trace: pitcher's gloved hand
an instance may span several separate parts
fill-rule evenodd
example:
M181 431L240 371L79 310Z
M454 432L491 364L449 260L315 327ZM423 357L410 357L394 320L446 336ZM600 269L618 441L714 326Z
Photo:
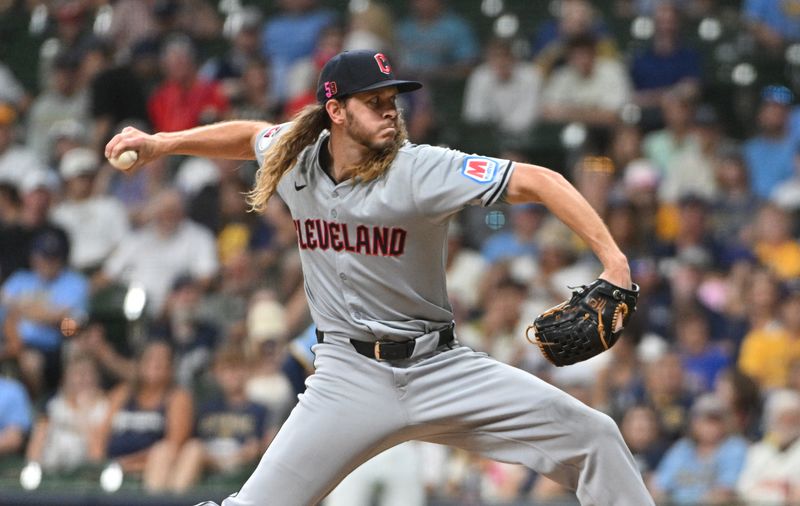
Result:
M574 291L571 299L550 309L536 318L526 331L526 338L532 343L537 345L548 360L557 366L563 366L586 360L610 348L617 340L622 330L635 310L639 292L639 286L634 283L631 290L619 287L603 279L598 279L588 286L584 285ZM530 335L531 329L535 335Z

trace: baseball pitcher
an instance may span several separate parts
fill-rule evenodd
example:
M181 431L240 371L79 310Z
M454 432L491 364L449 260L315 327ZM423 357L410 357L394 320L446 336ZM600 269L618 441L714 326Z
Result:
M497 460L524 465L574 490L583 506L645 506L653 503L614 421L532 375L458 344L445 285L446 238L449 220L466 205L541 202L589 245L604 267L599 280L575 293L573 299L547 313L533 328L535 341L557 365L580 361L611 346L635 306L636 294L626 259L593 209L561 175L543 167L408 142L395 96L421 88L421 83L395 79L388 57L373 51L350 51L334 56L321 71L317 91L318 103L301 111L291 122L278 125L236 120L182 131L149 135L129 126L107 144L105 155L112 160L129 151L137 152L133 170L158 157L175 154L257 160L260 167L248 199L253 210L261 211L276 192L290 208L298 240L308 303L316 326L315 371L298 403L255 470L239 491L223 501L223 506L297 506L318 504L345 475L369 458L406 440L419 440L455 446Z

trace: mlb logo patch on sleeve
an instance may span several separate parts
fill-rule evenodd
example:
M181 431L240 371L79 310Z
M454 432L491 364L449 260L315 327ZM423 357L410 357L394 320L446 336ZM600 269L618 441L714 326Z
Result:
M486 183L494 180L497 170L497 161L488 158L477 156L467 156L464 160L461 171L463 175L479 183Z

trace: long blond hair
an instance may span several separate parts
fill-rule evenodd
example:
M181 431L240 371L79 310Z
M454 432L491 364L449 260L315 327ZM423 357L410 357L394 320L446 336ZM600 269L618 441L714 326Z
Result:
M305 107L294 117L287 131L278 137L277 141L267 152L263 162L256 173L254 188L247 193L246 200L252 212L264 212L268 199L273 195L282 176L293 167L302 151L315 142L324 129L330 129L331 122L324 105L313 104ZM353 168L353 183L372 181L384 174L407 138L407 131L402 116L398 110L397 130L393 145L381 150L375 150L361 163Z

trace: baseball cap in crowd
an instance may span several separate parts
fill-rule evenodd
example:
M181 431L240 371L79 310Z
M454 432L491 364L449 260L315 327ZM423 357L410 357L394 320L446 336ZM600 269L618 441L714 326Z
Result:
M50 229L42 232L34 238L31 244L31 253L50 258L57 258L65 262L68 257L69 251L69 242L67 236L61 231L54 229Z
M370 50L355 50L345 51L336 55L327 62L320 73L316 95L318 102L324 104L327 100L335 98L340 99L356 93L392 86L396 86L401 94L422 88L422 84L416 81L399 80L395 79L392 67L387 57L382 53Z
M780 85L770 85L763 88L761 92L761 98L763 102L768 102L786 106L791 105L794 99L792 91L787 87Z
M57 176L52 172L48 170L34 170L27 173L22 179L19 185L20 193L27 194L39 189L43 189L52 192L58 191L60 184Z
M726 414L726 408L722 400L716 395L711 393L707 393L698 397L693 404L691 410L691 415L694 417L724 418Z
M66 180L86 174L93 174L98 170L100 162L98 155L92 149L81 147L77 147L66 152L63 156L59 165L59 170L63 179Z

